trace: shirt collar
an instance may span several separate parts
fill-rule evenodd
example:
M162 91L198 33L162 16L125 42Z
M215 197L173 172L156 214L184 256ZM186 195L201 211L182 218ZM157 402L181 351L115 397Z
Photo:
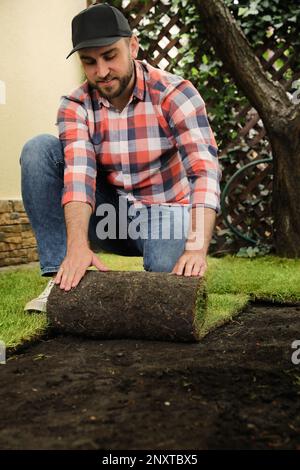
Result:
M145 79L143 67L140 61L136 60L134 60L134 64L136 77L135 84L133 91L132 96L130 100L134 97L142 101L146 100L145 99ZM95 95L100 105L105 105L103 106L110 107L111 103L106 99L100 96L98 91L94 88Z
M136 60L134 60L135 67L136 73L136 79L135 86L133 92L133 96L134 96L140 100L143 101L145 100L145 79L143 67L140 61Z

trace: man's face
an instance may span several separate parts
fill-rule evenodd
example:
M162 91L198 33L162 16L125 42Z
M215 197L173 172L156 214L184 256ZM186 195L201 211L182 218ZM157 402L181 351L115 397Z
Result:
M79 55L83 66L86 77L91 86L99 91L99 94L110 101L123 95L131 85L134 79L134 65L132 59L137 57L138 47L137 37L133 36L128 40L123 38L111 45L92 48L86 48L79 51Z

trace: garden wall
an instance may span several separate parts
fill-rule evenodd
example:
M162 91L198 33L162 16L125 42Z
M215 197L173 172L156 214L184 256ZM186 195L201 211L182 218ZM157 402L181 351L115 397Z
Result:
M36 245L36 240L31 228L30 224L23 205L22 201L18 200L0 200L0 267L10 265L14 265L38 260L38 255Z

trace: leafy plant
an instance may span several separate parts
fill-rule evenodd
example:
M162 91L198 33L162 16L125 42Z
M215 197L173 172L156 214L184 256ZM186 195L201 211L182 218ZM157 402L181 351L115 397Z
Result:
M221 149L236 138L239 130L236 120L236 113L247 104L247 100L237 88L221 62L216 55L207 36L198 7L195 2L184 0L170 0L168 4L169 10L167 14L158 7L152 7L138 27L137 31L142 48L151 54L155 48L150 46L156 45L166 16L170 19L175 15L179 15L182 25L188 25L188 31L182 35L179 31L181 47L178 52L184 56L179 60L175 57L171 65L172 72L191 80L202 96L207 106L209 118L217 138L218 144ZM300 4L292 0L281 1L277 0L242 0L237 1L232 0L224 0L245 33L252 46L258 50L267 39L272 39L272 48L280 48L283 43L290 44L285 54L293 54L293 67L297 68L300 64L300 57L298 53L300 44L300 37L298 33L300 26ZM138 14L143 2L132 2L131 14ZM291 70L286 71L286 78L290 78ZM273 65L277 68L280 64L280 60ZM244 124L242 117L239 126Z
M261 243L258 244L254 246L249 246L241 247L236 255L237 257L246 258L252 258L262 256L264 256L268 254L272 251L272 247L269 245Z

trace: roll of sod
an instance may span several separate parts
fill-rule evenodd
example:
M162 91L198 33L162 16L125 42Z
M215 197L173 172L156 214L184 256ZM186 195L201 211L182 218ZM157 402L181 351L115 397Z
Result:
M61 333L79 335L93 338L106 339L139 339L177 341L183 342L198 341L200 337L200 331L205 319L207 298L204 279L197 277L186 277L167 273L115 271L102 272L94 271L87 271L77 287L68 292L55 285L52 289L47 303L47 313L50 325Z

